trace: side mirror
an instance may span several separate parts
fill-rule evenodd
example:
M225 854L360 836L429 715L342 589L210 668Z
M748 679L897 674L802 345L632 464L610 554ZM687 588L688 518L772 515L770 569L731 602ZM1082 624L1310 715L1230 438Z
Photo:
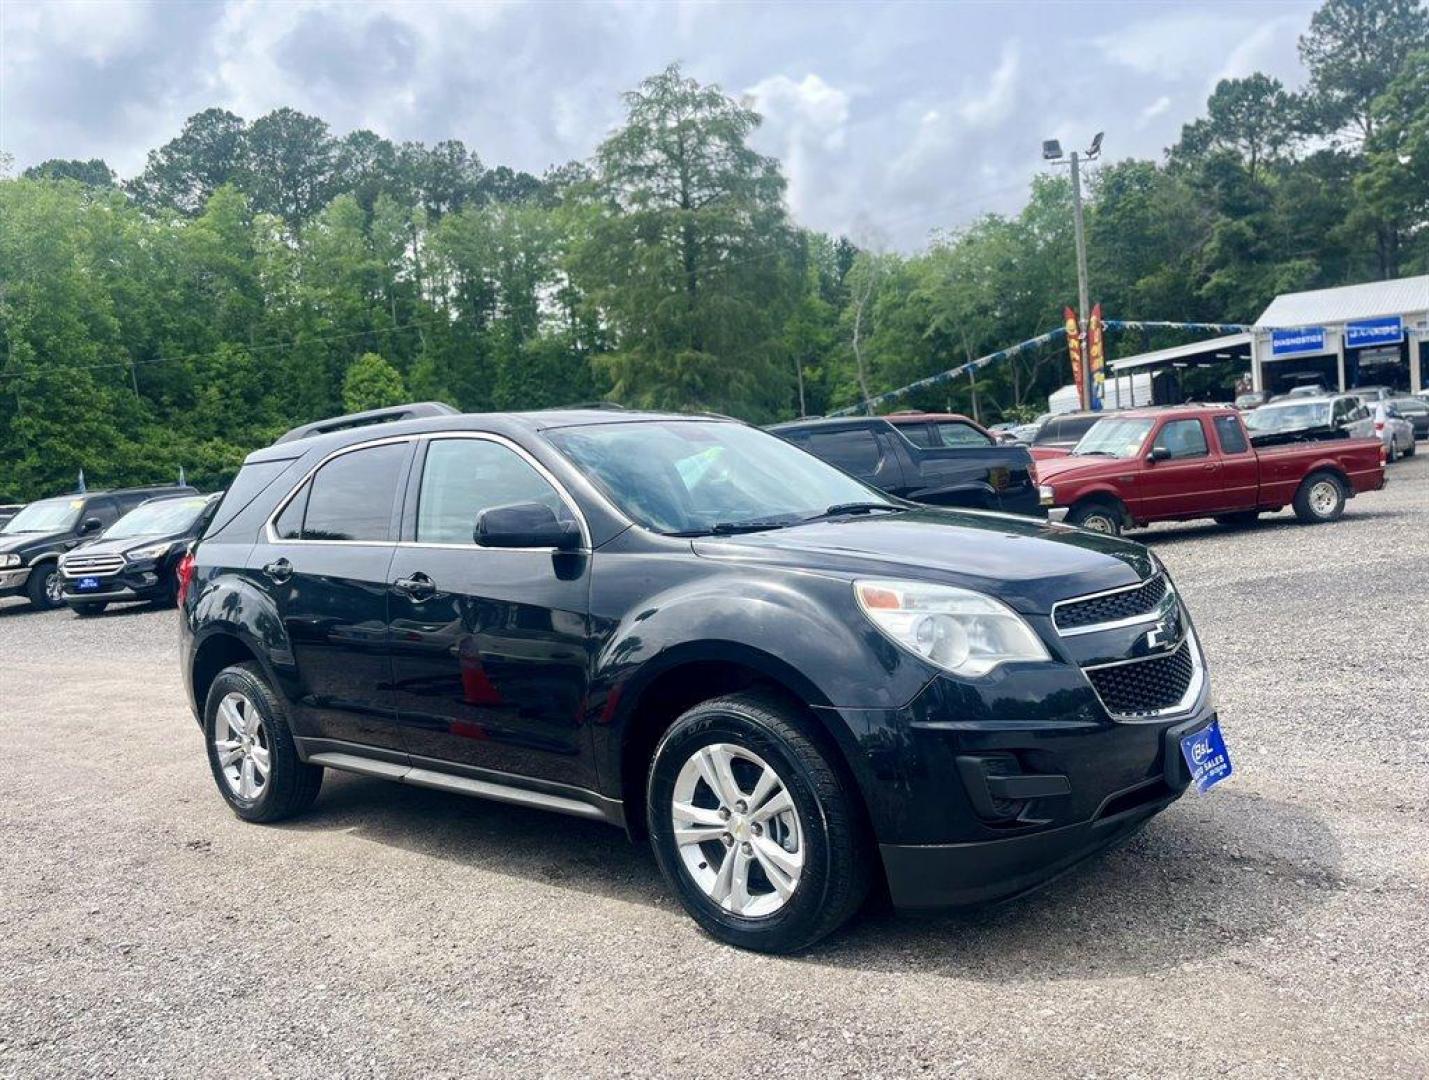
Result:
M80 527L80 535L88 535L100 531L103 527L103 523L98 517L89 517L84 520Z
M577 523L570 520L559 520L551 508L542 503L528 502L488 508L478 515L472 539L479 545L496 548L553 548L560 551L571 551L580 547L581 535Z
M1146 459L1148 463L1154 463L1171 459L1173 455L1169 448L1162 446L1156 446L1147 454Z

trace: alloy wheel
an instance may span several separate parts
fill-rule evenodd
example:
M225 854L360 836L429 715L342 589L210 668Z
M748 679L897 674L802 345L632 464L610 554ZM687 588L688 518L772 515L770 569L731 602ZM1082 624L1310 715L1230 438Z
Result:
M52 607L60 605L63 601L61 577L57 569L51 569L45 583L45 592L47 600Z
M242 800L256 801L267 788L271 773L271 749L261 713L248 696L237 691L226 694L218 705L214 725L213 741L220 770L231 793Z
M804 866L805 846L801 821L785 782L767 762L746 748L726 742L699 747L683 764L674 784L671 809L674 840L686 871L707 897L726 911L748 918L764 918L782 909L797 888Z

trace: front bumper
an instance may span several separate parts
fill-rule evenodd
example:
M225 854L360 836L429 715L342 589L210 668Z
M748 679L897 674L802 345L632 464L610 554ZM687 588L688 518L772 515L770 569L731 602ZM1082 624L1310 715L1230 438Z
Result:
M0 596L14 595L23 592L27 584L31 571L30 567L19 567L0 571Z
M1216 719L1214 711L1160 730L1160 773L1105 796L1090 819L1018 835L947 844L879 844L891 899L901 909L931 909L979 905L1009 899L1042 886L1084 860L1130 837L1149 820L1181 796L1190 784L1190 775L1180 751L1180 738L1203 729Z
M64 601L72 605L77 603L150 601L164 598L168 587L164 574L153 564L137 566L112 575L99 576L100 589L80 591L75 588L79 578L62 577L61 594Z
M1047 520L1059 523L1064 521L1069 511L1069 507L1054 506L1047 508Z

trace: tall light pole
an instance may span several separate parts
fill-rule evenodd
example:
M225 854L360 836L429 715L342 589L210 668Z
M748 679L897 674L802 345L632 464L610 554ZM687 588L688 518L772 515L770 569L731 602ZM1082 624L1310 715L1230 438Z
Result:
M1074 235L1078 278L1079 308L1078 332L1081 346L1079 350L1081 375L1081 408L1088 411L1091 407L1092 395L1090 364L1087 346L1087 322L1090 306L1080 169L1081 162L1094 160L1099 156L1104 133L1098 131L1084 156L1074 150L1066 160L1058 139L1045 140L1042 145L1042 158L1055 164L1070 163L1073 194Z

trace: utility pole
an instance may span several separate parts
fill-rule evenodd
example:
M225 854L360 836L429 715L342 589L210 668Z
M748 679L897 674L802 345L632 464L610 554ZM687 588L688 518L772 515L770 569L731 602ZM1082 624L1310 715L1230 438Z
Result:
M1074 150L1070 156L1073 199L1075 246L1078 277L1079 309L1078 334L1080 339L1079 362L1081 369L1081 409L1090 411L1092 404L1092 392L1087 323L1090 306L1079 154Z
M1082 162L1094 160L1099 156L1104 133L1098 132L1084 156L1073 150L1069 160L1072 182L1075 247L1078 278L1078 326L1081 385L1081 409L1090 410L1092 402L1092 391L1087 329L1087 321L1090 305L1080 168ZM1052 139L1042 142L1042 157L1055 164L1064 163L1060 140Z

